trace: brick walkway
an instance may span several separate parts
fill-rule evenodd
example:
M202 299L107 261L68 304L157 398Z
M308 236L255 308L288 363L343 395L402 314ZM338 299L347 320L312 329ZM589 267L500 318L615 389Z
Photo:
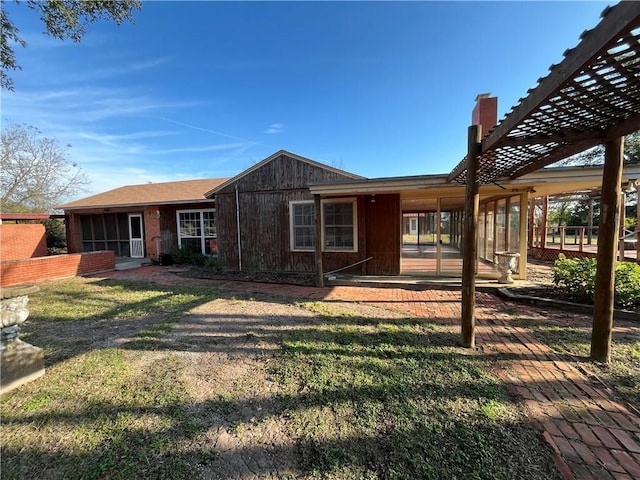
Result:
M554 462L567 480L625 480L640 479L640 411L617 400L611 390L597 380L578 359L566 358L551 351L548 346L532 337L525 329L510 322L515 318L572 326L590 326L591 319L584 316L511 303L480 291L477 295L477 346L483 353L499 359L499 374L515 398L522 402L533 425L540 430L552 449ZM143 267L135 269L110 272L100 277L153 281L165 285L213 285L224 291L253 294L270 294L284 297L311 300L367 302L429 319L439 323L456 326L460 324L461 291L434 288L306 287L276 284L203 280L180 277L165 267ZM633 341L640 341L640 323L617 322L614 337L624 336Z

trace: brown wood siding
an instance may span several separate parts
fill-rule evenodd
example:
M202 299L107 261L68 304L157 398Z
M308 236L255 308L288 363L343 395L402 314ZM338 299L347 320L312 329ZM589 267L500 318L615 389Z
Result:
M365 197L366 215L366 243L367 257L371 256L374 258L365 264L366 273L372 275L400 275L401 239L400 240L401 218L400 196L396 194L388 194L386 195L376 195L373 204L370 196Z
M282 154L260 168L244 176L215 195L218 227L218 239L219 257L226 268L237 269L239 265L238 256L236 206L235 186L238 188L242 253L242 269L249 271L288 271L311 272L315 270L314 252L291 252L290 240L289 201L314 199L307 189L307 184L313 182L346 180L350 178ZM361 259L363 250L359 249L359 253L325 253L326 263L325 271L331 268L339 268ZM363 236L364 229L363 218L358 215L361 225L358 236Z
M235 194L235 186L237 185L239 192L259 192L306 189L309 183L328 181L353 180L349 177L290 157L282 154L253 172L249 173L220 191L216 194Z
M234 269L238 269L237 238L236 215L236 208L235 197L231 195L216 195L216 216L218 232L218 257L225 268Z
M305 190L285 192L281 191L267 192L237 193L239 198L242 265L242 270L272 271L270 270L312 272L315 266L313 252L292 252L290 246L289 202L296 200L311 200L311 195ZM235 193L216 196L219 213L217 217L219 234L218 239L219 257L227 268L237 269L239 265L238 258L236 204Z

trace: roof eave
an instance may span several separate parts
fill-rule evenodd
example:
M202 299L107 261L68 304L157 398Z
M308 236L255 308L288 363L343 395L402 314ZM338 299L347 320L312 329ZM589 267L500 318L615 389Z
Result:
M57 209L62 209L66 211L101 208L121 208L155 206L188 204L211 203L216 201L214 199L204 198L205 199L189 200L182 200L166 201L162 200L151 202L116 204L97 204L93 205L71 206L62 205L53 208Z
M286 155L297 160L346 176L350 177L356 180L366 178L359 175L332 167L296 154L281 149L258 163L250 167L239 174L211 190L205 193L205 197L210 198L214 196L218 192L231 185L247 175L253 172L282 155Z

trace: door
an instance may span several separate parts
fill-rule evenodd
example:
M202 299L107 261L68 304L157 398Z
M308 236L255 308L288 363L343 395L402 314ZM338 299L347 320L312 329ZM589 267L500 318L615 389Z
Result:
M409 233L412 235L416 235L418 232L418 218L413 217L415 218L410 218L410 229Z
M129 214L130 249L130 258L144 258L144 244L142 220L142 214Z

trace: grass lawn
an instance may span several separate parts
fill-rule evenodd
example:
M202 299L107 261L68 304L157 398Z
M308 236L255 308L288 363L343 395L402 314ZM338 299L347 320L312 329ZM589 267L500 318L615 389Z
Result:
M45 349L46 375L0 398L2 479L25 478L193 478L212 477L221 459L228 454L212 431L224 430L227 448L251 439L255 448L248 455L288 448L296 467L279 478L374 479L560 479L546 445L492 371L492 358L457 347L459 331L424 319L376 314L376 308L320 302L289 304L278 299L236 299L212 289L165 287L150 284L75 279L47 284L32 298L30 319L24 329L26 341ZM188 312L218 297L219 307L208 307L207 314L230 323L224 337L199 344L174 339ZM222 359L233 350L232 362L250 365L252 359L265 364L264 370L250 370L242 378L230 379L226 390L204 391L196 381L214 380L225 373L201 367L204 356L214 352ZM297 320L286 323L279 314L282 329L274 328L261 308L269 302L278 303ZM285 432L278 445L259 443L266 429ZM269 341L278 347L256 358L256 348ZM257 477L273 478L258 462L254 472ZM226 307L243 308L243 315L230 318ZM253 352L243 361L242 349ZM247 320L250 331L239 322Z
M292 411L290 429L302 444L301 455L313 478L490 479L543 479L560 478L550 462L549 452L522 412L509 398L499 380L491 372L491 361L482 355L458 347L459 329L437 325L424 319L383 320L355 315L347 310L340 311L324 303L304 304L322 316L324 321L310 329L293 331L284 340L284 353L278 372L290 395Z

